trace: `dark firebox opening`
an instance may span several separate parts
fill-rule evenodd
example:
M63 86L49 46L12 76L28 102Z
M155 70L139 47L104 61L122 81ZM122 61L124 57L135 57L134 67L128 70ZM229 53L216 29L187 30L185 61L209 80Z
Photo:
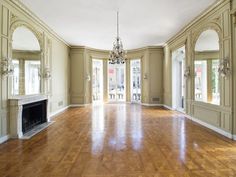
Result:
M24 105L23 104L22 121L22 130L23 134L31 130L36 126L40 124L45 123L47 121L46 104L47 104L45 99L44 101L41 101Z

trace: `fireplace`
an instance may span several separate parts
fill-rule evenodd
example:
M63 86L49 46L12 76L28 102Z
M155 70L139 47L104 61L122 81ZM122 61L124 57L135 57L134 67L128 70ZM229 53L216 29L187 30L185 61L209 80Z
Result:
M10 115L10 137L13 138L17 138L26 139L31 137L37 133L41 131L46 127L50 125L51 122L49 118L47 113L48 107L48 99L46 95L30 95L28 96L15 96L9 99Z
M45 100L41 101L28 104L23 105L22 118L22 130L23 134L31 130L36 126L41 124L47 122L46 109L47 109L46 106L47 105Z

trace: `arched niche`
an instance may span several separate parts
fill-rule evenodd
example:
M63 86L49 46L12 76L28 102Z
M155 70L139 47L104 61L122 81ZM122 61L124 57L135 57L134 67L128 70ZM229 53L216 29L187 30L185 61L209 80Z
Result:
M9 48L10 56L12 60L14 71L12 75L9 79L9 95L11 96L30 95L34 95L43 93L43 76L42 72L44 67L43 64L44 59L43 50L43 38L41 34L30 25L26 23L21 21L17 21L11 25L10 36L11 40Z
M220 105L221 93L221 86L220 88L221 81L218 70L220 64L221 54L220 30L215 26L210 27L206 28L199 32L195 39L194 52L193 51L194 57L193 65L194 69L194 100L196 101L208 103L218 105Z

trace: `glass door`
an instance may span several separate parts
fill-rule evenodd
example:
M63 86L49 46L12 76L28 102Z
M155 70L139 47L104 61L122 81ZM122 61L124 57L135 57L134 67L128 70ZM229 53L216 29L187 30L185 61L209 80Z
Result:
M172 83L173 87L172 92L173 97L172 98L173 104L173 108L179 111L184 112L185 110L185 80L184 76L185 64L185 46L184 46L172 52Z
M93 67L93 71L92 86L92 90L93 102L103 101L103 61L101 60L93 59L92 63Z
M108 97L109 101L125 101L126 97L125 86L125 66L127 65L123 64L112 64L108 63Z
M131 86L130 84L131 92L130 90L131 96L131 102L141 102L141 60L139 59L135 60L131 60L130 65L130 82Z

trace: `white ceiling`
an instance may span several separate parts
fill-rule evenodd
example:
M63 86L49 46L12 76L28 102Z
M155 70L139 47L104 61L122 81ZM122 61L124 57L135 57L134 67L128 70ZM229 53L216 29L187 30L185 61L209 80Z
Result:
M16 50L21 50L36 51L40 51L40 46L37 38L36 37L28 28L24 27L19 27L14 31L13 36L12 48Z
M125 49L131 49L153 45L159 45L163 44L180 30L195 17L217 0L119 0L48 0L20 0L29 8L41 19L66 41L71 45L81 45L101 49L111 49L116 35L116 12L119 8L120 16L120 35Z

